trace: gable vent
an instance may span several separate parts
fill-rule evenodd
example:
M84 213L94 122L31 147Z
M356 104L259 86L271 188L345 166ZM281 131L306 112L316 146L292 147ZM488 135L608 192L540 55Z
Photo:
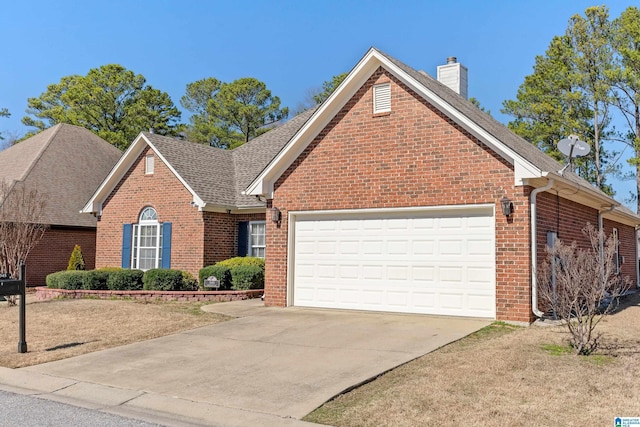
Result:
M376 85L373 88L374 109L373 114L378 113L387 112L391 111L391 86L389 82L384 84Z

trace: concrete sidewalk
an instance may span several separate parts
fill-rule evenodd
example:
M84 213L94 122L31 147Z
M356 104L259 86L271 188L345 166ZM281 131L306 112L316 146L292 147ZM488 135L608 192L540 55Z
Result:
M213 304L206 309L239 317L229 321L156 339L17 370L0 369L0 388L30 394L39 394L45 398L168 425L270 426L310 425L298 420L335 395L397 366L463 337L491 323L487 320L291 308L265 308L259 300Z

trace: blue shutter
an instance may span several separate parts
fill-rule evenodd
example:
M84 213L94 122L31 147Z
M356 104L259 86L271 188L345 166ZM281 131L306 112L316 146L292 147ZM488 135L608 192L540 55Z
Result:
M172 223L166 222L162 224L162 263L161 268L171 268L171 243Z
M122 268L130 268L131 258L132 229L132 224L123 224L122 250L122 260L121 264Z
M248 252L249 230L249 222L245 221L238 222L238 256L243 256L241 257L247 256Z

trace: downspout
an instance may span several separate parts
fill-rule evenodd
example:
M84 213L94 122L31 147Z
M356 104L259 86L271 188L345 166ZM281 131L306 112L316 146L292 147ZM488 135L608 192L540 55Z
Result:
M637 227L635 236L636 238L636 242L635 249L636 247L635 256L635 260L636 280L636 287L640 287L640 250L638 241L639 235L639 230Z
M538 193L546 191L552 188L554 184L554 179L549 179L549 182L544 186L533 190L530 195L530 214L531 222L530 226L531 230L531 275L532 297L532 310L535 316L540 318L544 316L544 313L538 309L537 280L537 225L536 202L536 197Z
M604 243L603 214L604 214L612 211L617 206L613 205L608 208L604 210L598 210L598 229L599 251L599 255L600 271L603 272L604 270ZM605 279L603 275L600 279L603 284Z

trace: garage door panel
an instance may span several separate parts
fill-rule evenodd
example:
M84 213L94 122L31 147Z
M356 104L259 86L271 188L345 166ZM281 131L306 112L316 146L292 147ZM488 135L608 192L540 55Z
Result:
M372 215L344 214L337 216L302 216L294 220L293 285L293 305L465 316L495 317L495 236L493 215L486 212L430 212L421 213L382 212Z

